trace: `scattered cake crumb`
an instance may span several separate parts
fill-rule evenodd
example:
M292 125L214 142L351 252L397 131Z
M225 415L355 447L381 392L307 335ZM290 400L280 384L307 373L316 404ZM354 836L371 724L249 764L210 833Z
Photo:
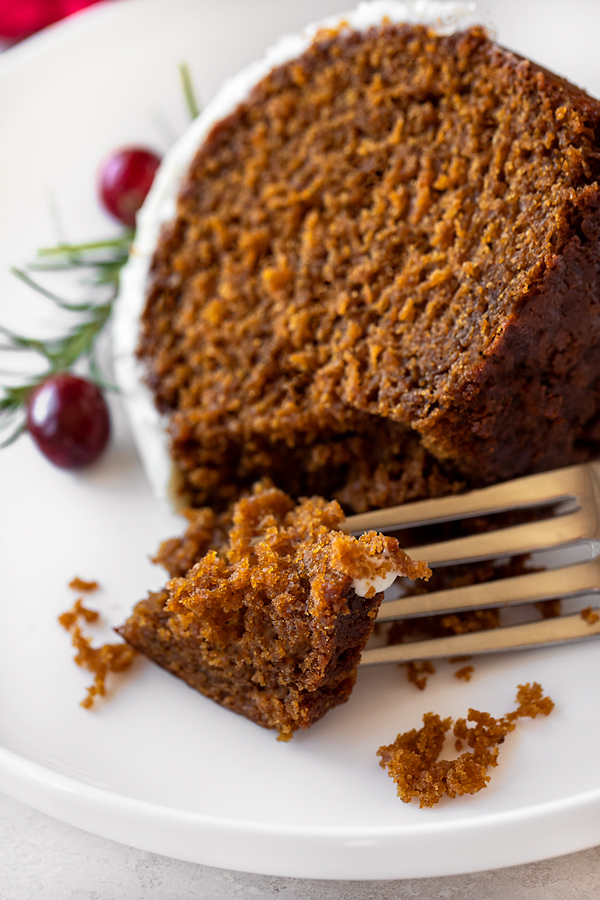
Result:
M491 779L487 769L497 766L498 749L508 732L514 730L517 719L524 717L534 718L541 714L548 716L554 707L553 701L543 695L541 686L536 682L519 686L516 699L518 707L498 720L486 712L470 709L467 717L454 721L430 712L423 715L423 727L398 735L394 743L379 748L380 765L396 783L399 798L406 803L418 798L420 808L432 807L445 795L451 798L466 794L474 794L486 787ZM470 749L453 760L439 759L447 734L452 730L455 740L455 748L459 753L466 744Z
M512 722L519 718L527 717L531 718L535 718L539 715L549 715L552 711L554 707L554 702L548 697L544 697L542 693L542 688L538 683L534 682L533 684L520 685L517 695L518 708L510 713L506 714L505 719Z
M453 673L455 678L464 680L468 682L471 678L475 668L471 665L465 665Z
M96 698L106 696L106 679L109 672L123 672L129 668L136 654L135 650L127 643L107 643L98 647L93 647L90 638L84 635L78 623L82 620L88 623L96 622L100 619L99 613L84 606L82 599L78 598L72 608L58 617L59 624L71 634L72 645L76 651L74 662L94 675L94 683L88 687L86 697L80 702L83 708L90 709L94 704Z
M86 608L83 604L82 598L78 598L73 606L70 610L65 612L58 617L59 624L66 630L70 631L73 626L82 618L89 623L97 621L99 617L99 612Z
M406 671L408 681L416 686L420 690L424 690L427 684L428 676L435 673L435 665L429 660L418 660L400 664Z
M93 580L90 581L82 579L77 576L76 575L69 584L69 588L75 591L88 592L93 592L98 590L99 585L97 581Z
M583 619L590 625L597 623L600 619L600 617L597 612L590 606L582 609L580 614L582 619Z

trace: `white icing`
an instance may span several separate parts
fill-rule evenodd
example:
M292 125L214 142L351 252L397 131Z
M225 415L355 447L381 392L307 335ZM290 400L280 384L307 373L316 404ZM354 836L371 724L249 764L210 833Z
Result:
M113 342L116 378L123 394L137 446L150 483L158 498L179 505L183 501L175 492L176 478L168 451L167 422L156 410L151 393L144 384L142 368L135 358L140 319L145 303L145 288L152 256L163 224L174 218L180 184L196 152L214 125L233 111L248 95L253 87L274 68L302 54L320 30L336 28L344 21L354 30L364 30L380 23L385 18L395 23L429 24L440 33L447 34L480 21L474 3L444 2L437 0L411 0L404 2L393 0L373 0L362 4L354 10L310 24L301 34L284 36L266 52L262 59L251 64L225 83L214 98L165 157L146 202L138 214L135 240L130 259L122 273L120 293L113 320Z
M352 588L358 596L365 597L372 594L372 590L377 593L387 590L402 573L392 569L388 571L383 571L379 574L374 573L368 577L362 578L356 578L352 583ZM387 550L383 550L381 554L373 559L374 564L383 563L388 559L390 554ZM386 565L381 565L381 569L387 569Z
M385 575L375 576L370 578L360 579L355 579L352 584L353 589L358 596L366 597L374 587L374 593L378 593L387 590L394 582L400 573L395 571L391 571Z

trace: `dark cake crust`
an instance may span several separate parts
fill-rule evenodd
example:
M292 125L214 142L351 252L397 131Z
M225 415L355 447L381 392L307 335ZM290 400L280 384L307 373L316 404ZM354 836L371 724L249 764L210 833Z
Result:
M491 482L584 461L598 454L597 422L600 409L600 248L600 197L595 187L583 192L579 201L581 217L575 233L558 256L546 258L543 273L522 299L519 309L509 316L481 361L459 379L454 396L415 425L422 436L424 445L434 447L437 458L451 460L458 466L464 459L476 459L474 475L477 482Z

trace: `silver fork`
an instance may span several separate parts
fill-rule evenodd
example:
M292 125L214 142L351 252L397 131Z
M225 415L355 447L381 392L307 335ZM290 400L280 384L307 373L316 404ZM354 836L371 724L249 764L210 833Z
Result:
M384 602L377 617L378 622L451 612L537 603L541 601L597 594L600 590L600 461L518 479L465 494L424 501L348 517L345 528L356 535L370 529L390 534L401 529L528 509L552 508L552 515L544 520L505 527L497 530L408 549L412 558L426 560L431 567L504 558L543 551L568 549L587 544L589 559L537 572ZM468 655L580 641L600 635L600 608L596 607L586 620L578 613L464 634L366 649L361 660L362 665Z

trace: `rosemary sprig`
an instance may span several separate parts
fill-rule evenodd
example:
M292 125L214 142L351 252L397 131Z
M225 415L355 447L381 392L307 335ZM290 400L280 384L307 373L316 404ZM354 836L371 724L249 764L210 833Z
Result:
M189 67L186 63L179 64L179 73L182 87L190 119L193 120L200 114L200 108L196 99L190 72Z
M45 297L53 301L59 308L75 312L84 312L89 310L93 306L89 302L81 303L70 303L63 300L55 294L51 292L35 281L23 270L13 267L9 270L20 280L28 286L32 288Z
M0 398L0 432L10 432L0 443L0 448L6 447L17 439L24 430L25 407L29 393L42 382L60 372L68 371L79 361L86 361L90 378L105 390L115 389L102 374L95 355L97 339L111 315L118 288L120 272L127 259L134 233L129 231L119 238L82 244L61 244L38 251L38 261L28 266L28 271L66 271L80 269L88 270L92 288L109 285L109 296L101 301L95 296L82 302L74 303L65 300L33 278L27 271L17 268L10 270L18 279L61 309L73 314L77 317L74 325L63 335L46 340L22 335L0 325L0 333L5 339L1 347L2 352L19 350L32 352L42 358L44 365L42 373L16 386L4 385Z
M108 284L117 289L121 270L128 257L134 235L134 231L128 229L119 238L76 244L61 243L53 247L40 248L37 253L37 260L28 266L29 271L44 271L48 272L71 271L78 269L90 270L93 285Z
M0 442L0 449L14 442L25 429L25 408L29 394L42 382L56 374L66 371L82 360L87 364L89 376L101 389L114 390L102 374L96 358L97 339L111 315L118 288L121 271L128 258L134 236L133 229L127 229L120 237L77 244L62 243L38 250L36 260L27 266L27 270L16 268L10 270L20 281L53 303L60 309L77 316L76 323L62 336L46 340L20 335L0 324L0 334L4 339L0 345L0 352L29 351L41 357L45 365L43 372L19 385L0 385L0 434L8 432L8 436ZM75 271L86 273L85 281L91 290L102 289L102 301L92 292L91 298L82 302L69 302L47 288L31 276L31 272L57 273ZM200 111L195 95L188 64L179 64L179 75L190 118L195 120Z

